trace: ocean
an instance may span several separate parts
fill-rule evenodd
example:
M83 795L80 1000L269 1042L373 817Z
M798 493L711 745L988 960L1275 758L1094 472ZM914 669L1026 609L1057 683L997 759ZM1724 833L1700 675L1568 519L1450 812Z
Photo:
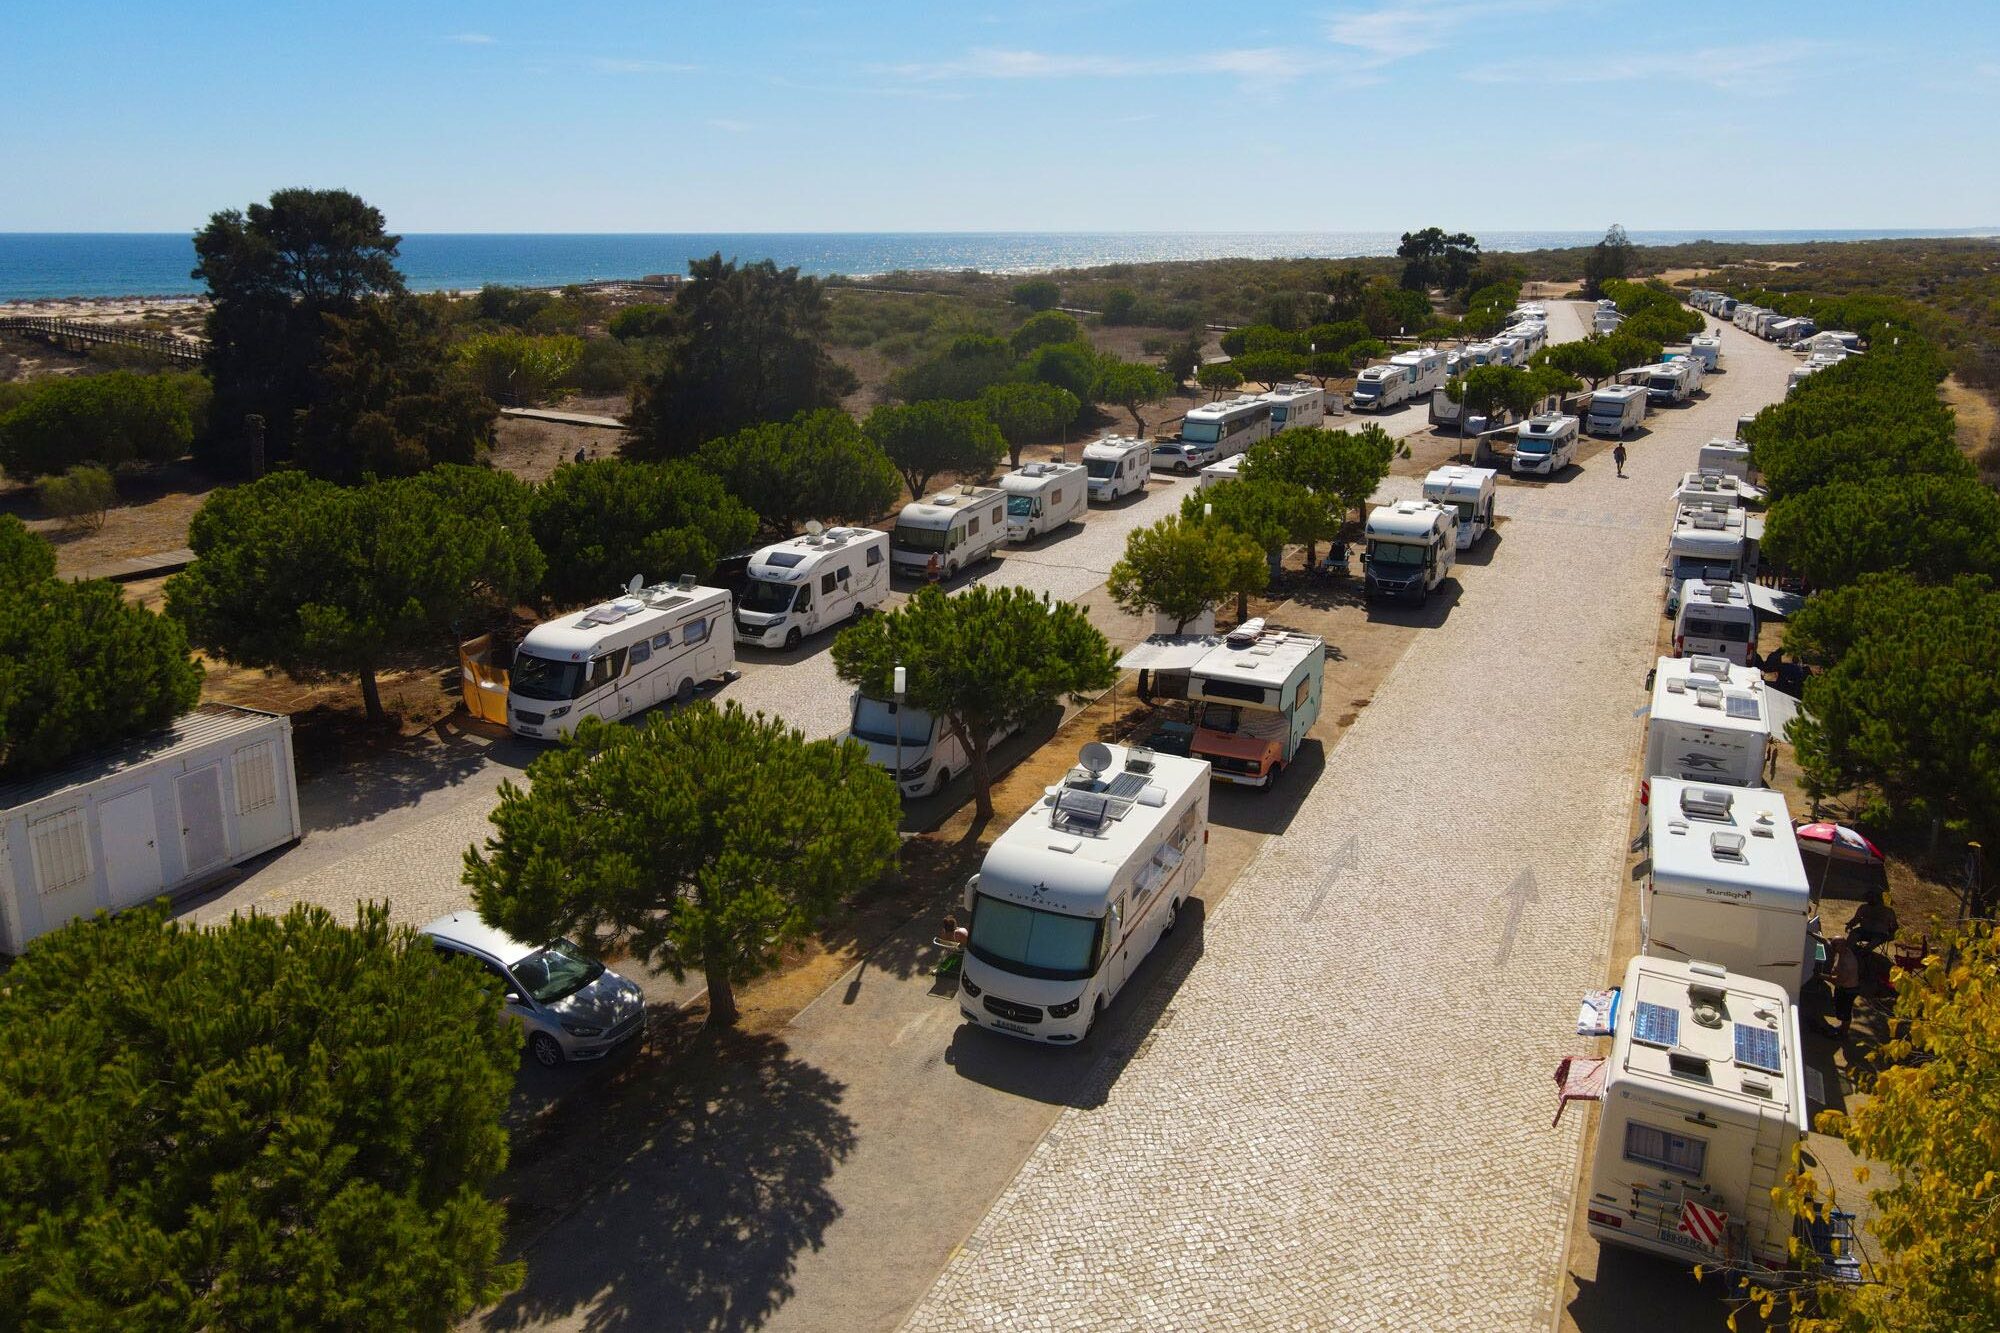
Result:
M902 270L960 270L1017 273L1128 262L1184 261L1219 258L1356 257L1394 254L1400 236L1390 232L1333 231L1305 233L754 233L712 234L405 234L398 262L411 289L422 291L466 289L488 284L542 286L683 272L688 259L716 253L747 261L770 259L813 275L870 275ZM195 261L190 233L0 233L0 301L84 297L195 295L203 286L189 275ZM1987 234L1991 231L1826 230L1631 231L1636 245L1667 245L1703 240L1756 243ZM1484 249L1512 251L1592 245L1603 233L1575 231L1504 231L1477 233Z

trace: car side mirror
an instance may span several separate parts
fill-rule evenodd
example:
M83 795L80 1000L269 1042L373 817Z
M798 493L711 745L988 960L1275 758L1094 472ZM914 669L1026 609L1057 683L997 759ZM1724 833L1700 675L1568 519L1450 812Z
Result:
M509 991L504 995L505 1003L512 1005L519 1005L523 1003L522 996L517 992Z
M1662 577L1670 575L1671 571L1670 567L1666 565L1661 565L1659 572Z
M974 909L979 876L975 874L968 878L963 891L963 906L969 918Z

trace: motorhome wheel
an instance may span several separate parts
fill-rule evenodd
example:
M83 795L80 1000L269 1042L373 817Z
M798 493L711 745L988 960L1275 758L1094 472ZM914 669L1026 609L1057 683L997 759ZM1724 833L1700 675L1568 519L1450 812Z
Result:
M940 767L932 794L942 793L948 785L952 776L949 769Z
M802 641L802 634L800 628L794 627L787 633L784 642L784 647L788 650L796 649Z
M555 1068L561 1066L565 1060L564 1053L560 1044L555 1038L544 1032L535 1032L531 1037L530 1050L537 1063L547 1068Z
M692 702L695 696L695 684L691 678L685 678L680 681L676 691L676 702L683 706Z
M1175 927L1181 904L1179 899L1172 899L1170 903L1162 929L1162 935L1170 935Z

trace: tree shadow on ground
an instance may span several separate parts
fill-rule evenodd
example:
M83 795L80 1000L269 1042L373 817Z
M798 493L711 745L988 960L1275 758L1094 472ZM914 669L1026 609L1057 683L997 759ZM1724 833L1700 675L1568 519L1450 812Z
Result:
M593 1333L632 1330L744 1330L760 1326L790 1295L798 1254L819 1245L840 1210L826 1185L856 1143L855 1125L840 1108L843 1085L791 1056L783 1042L767 1036L697 1031L695 1017L669 1016L657 1023L646 1048L592 1097L568 1096L514 1146L515 1165L507 1179L511 1252L527 1259L527 1281L476 1321L484 1329L513 1329L558 1320ZM606 1182L596 1190L577 1188L589 1181Z
M1205 904L1197 897L1182 904L1174 930L1159 943L1081 1044L1066 1048L1011 1038L962 1021L945 1053L945 1060L963 1077L1012 1095L1048 1104L1089 1109L1103 1105L1128 1064L1144 1054L1154 1033L1172 1023L1174 999L1205 951Z
M1320 739L1309 737L1301 743L1291 762L1274 777L1269 788L1261 789L1220 782L1213 783L1209 818L1217 825L1273 835L1285 833L1325 769L1325 749Z
M443 719L419 735L401 737L351 714L338 713L311 737L312 755L301 763L318 771L299 786L301 824L307 834L351 826L415 804L430 794L459 784L493 763L521 770L547 747L512 736L504 727L473 721L461 713ZM377 734L360 737L365 728ZM335 730L356 734L334 735Z

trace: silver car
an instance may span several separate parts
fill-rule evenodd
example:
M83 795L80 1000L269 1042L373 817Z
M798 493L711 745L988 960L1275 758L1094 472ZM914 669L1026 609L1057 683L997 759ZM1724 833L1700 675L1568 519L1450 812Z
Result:
M647 1017L640 989L563 938L540 947L525 944L484 923L475 912L467 910L440 918L421 928L441 953L467 957L493 975L503 988L506 1013L525 1027L530 1054L544 1067L556 1067L568 1060L598 1059L621 1042L645 1032Z

